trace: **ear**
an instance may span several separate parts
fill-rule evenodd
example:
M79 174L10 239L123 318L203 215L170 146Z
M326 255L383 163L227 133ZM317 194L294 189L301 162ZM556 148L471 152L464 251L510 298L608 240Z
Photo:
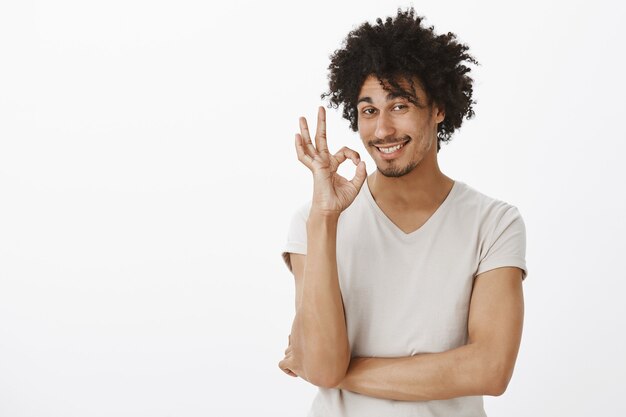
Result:
M433 111L435 119L436 124L442 123L444 119L445 121L445 112L444 107L436 103L434 103L433 107Z

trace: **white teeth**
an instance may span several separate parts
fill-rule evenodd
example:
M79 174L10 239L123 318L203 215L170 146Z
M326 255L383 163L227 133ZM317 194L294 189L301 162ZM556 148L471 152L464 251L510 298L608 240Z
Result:
M392 147L384 148L378 148L381 152L386 153L392 153L404 146L404 143Z

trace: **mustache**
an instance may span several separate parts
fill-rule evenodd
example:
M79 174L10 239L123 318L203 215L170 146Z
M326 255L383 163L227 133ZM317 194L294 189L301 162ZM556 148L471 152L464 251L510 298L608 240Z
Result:
M384 141L369 141L368 144L370 146L376 146L378 147L383 146L388 144L392 144L402 142L406 142L410 140L411 140L410 136L406 135L405 136L397 138L391 138Z

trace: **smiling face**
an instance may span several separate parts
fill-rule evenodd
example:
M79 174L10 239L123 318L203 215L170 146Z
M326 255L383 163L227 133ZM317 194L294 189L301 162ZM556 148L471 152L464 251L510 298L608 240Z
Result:
M389 177L400 177L409 173L426 158L436 158L437 138L437 124L444 120L445 115L435 104L429 103L428 98L419 81L415 78L413 89L409 82L405 80L398 83L403 90L408 92L415 91L411 100L389 91L384 89L377 77L370 75L363 83L357 102L358 122L358 131L368 152L372 157L382 175Z

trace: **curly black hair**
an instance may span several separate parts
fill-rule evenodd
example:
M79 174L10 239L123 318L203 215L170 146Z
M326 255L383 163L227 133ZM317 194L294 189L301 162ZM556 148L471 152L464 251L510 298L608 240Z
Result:
M346 38L343 45L330 56L331 60L329 67L329 91L321 95L323 99L329 96L329 107L337 108L343 105L343 117L349 121L351 129L356 132L358 128L358 115L356 104L362 86L367 76L374 75L379 79L382 87L386 90L415 102L415 92L402 89L398 82L402 80L408 80L413 88L412 80L416 75L428 96L429 104L433 101L445 110L445 119L438 125L437 138L437 152L443 142L448 142L456 128L460 128L464 117L468 119L474 116L472 94L473 79L467 75L470 70L464 63L480 64L467 52L469 47L456 41L456 35L449 32L443 35L435 35L433 26L427 27L422 26L423 17L416 15L412 7L406 11L398 10L395 18L389 17L384 21L378 17L374 26L366 22L350 32Z

